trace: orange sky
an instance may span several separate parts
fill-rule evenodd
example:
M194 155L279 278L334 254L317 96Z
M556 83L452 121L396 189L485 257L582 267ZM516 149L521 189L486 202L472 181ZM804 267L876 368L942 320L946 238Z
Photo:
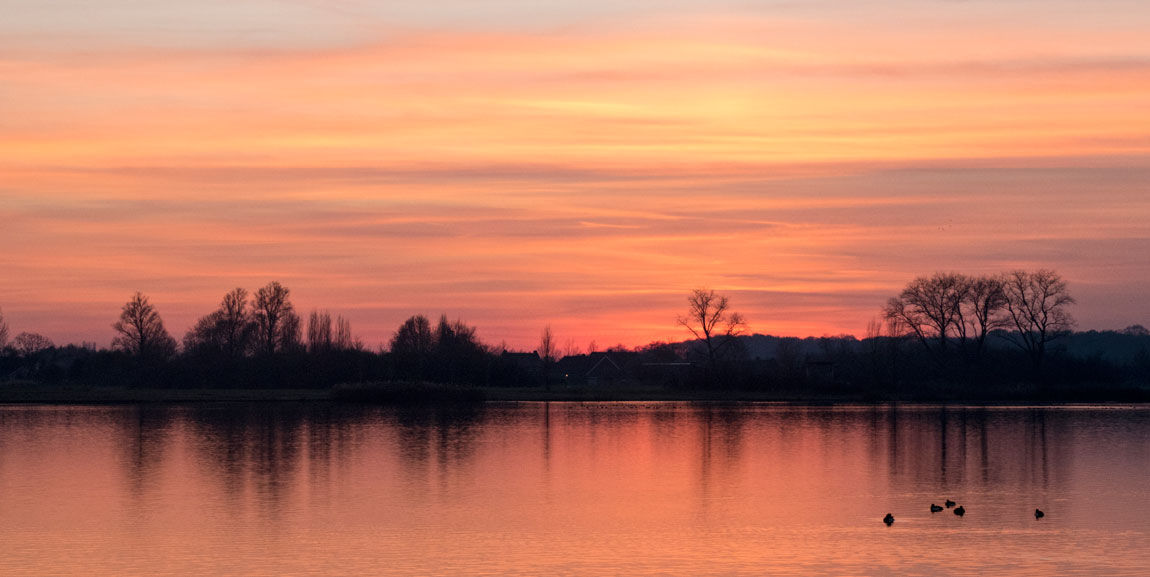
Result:
M1150 229L1150 9L1132 2L875 3L866 13L817 1L793 6L758 1L724 9L684 0L656 9L544 2L493 6L449 1L442 15L383 3L205 2L199 7L107 1L46 8L30 0L17 0L0 28L0 305L15 332L38 331L60 342L87 340L107 345L120 306L137 289L149 294L177 338L235 285L253 290L274 279L291 288L298 309L326 308L352 318L354 331L375 346L411 313L448 314L478 326L482 339L530 348L548 322L563 342L634 345L687 336L673 323L692 287L707 286L728 294L756 332L802 336L862 332L884 301L915 275L941 270L987 272L1019 267L1054 267L1070 280L1081 328L1117 328L1149 321Z

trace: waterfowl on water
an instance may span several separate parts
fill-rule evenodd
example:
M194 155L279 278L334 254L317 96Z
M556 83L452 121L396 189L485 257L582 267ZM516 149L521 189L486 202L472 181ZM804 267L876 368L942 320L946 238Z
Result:
M883 522L889 526L889 525L893 524L895 520L892 514L888 513L883 519Z
M944 503L947 508L951 508L955 506L957 504L954 501L947 499Z
M959 506L955 509L954 510L954 514L959 515L957 516L962 516L965 514L965 510L963 506Z
M943 510L943 507L932 503L930 506L930 512L935 513Z
M1045 516L1045 513L1039 509L1036 508L1035 511L1034 515L1036 519L1039 519Z

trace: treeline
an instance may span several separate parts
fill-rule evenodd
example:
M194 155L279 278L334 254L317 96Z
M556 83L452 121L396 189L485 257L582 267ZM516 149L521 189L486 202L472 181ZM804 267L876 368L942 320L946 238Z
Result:
M396 329L386 349L371 351L353 334L349 319L320 310L297 314L288 289L273 281L252 294L240 287L225 294L216 310L200 317L179 342L168 333L156 308L139 292L122 307L110 350L89 345L57 347L45 336L24 332L12 338L0 311L0 381L68 382L104 386L195 388L326 388L340 383L397 382L510 387L625 387L633 385L705 391L738 390L792 397L818 395L884 398L1025 398L1150 399L1150 332L1136 324L1123 331L1075 333L1068 284L1053 270L1036 270L993 275L941 273L915 278L888 300L862 340L849 336L798 339L745 334L747 322L726 297L701 288L688 295L686 314L677 318L689 340L582 354L570 342L561 353L548 326L534 352L516 353L482 343L471 325L441 316L436 323L421 315L411 316Z
M188 388L324 388L340 383L375 381L437 382L464 385L520 384L525 377L514 364L504 363L499 350L482 344L477 337L475 328L442 316L435 326L423 315L412 316L397 329L387 351L371 351L353 335L350 320L316 309L304 318L295 310L289 289L274 281L252 294L240 287L225 294L216 310L199 318L179 342L168 332L158 311L142 293L137 293L123 306L120 317L112 326L115 336L110 350L88 345L56 347L50 339L34 333L22 333L9 341L8 326L0 311L0 380L78 383L101 386Z
M1065 280L1053 270L1041 269L990 275L970 275L945 271L915 278L885 304L861 341L850 335L806 339L739 336L742 317L728 311L728 302L709 291L696 290L688 300L689 316L679 319L696 337L680 356L693 361L692 386L782 391L799 394L822 393L888 398L1079 399L1086 400L1119 399L1150 400L1150 332L1138 324L1121 331L1075 333L1070 307L1075 304Z

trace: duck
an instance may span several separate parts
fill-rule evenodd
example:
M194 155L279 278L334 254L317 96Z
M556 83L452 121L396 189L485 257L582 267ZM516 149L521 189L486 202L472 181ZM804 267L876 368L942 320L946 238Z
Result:
M943 507L932 503L930 506L930 512L935 513L943 510Z
M1045 516L1045 513L1041 510L1036 508L1035 511L1034 515L1036 519L1039 519Z
M955 506L957 504L953 500L947 499L944 503L946 507L947 508L951 508Z
M959 505L955 510L954 508L954 514L955 514L961 517L965 514L965 510L963 506Z
M895 519L891 513L889 513L883 518L883 522L889 526L895 521Z

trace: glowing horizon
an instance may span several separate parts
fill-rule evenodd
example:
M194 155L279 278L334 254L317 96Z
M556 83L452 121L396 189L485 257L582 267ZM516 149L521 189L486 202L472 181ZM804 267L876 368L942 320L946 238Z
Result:
M1115 329L1150 321L1148 250L1150 246L1150 38L1150 8L1120 0L1093 4L1088 15L1074 2L922 3L888 0L863 10L823 3L750 2L716 7L692 0L625 8L598 2L445 3L439 11L386 3L224 2L139 4L112 0L52 5L15 0L0 27L0 267L0 305L14 332L40 332L59 342L108 342L121 305L138 289L150 297L177 338L236 285L254 290L274 279L289 287L300 313L319 307L350 318L354 332L374 348L411 314L444 315L476 325L484 341L531 349L548 323L562 342L636 345L688 336L674 324L690 288L708 287L729 295L754 332L791 336L862 334L885 300L915 276L941 270L978 273L1042 267L1057 269L1070 283L1080 329Z

